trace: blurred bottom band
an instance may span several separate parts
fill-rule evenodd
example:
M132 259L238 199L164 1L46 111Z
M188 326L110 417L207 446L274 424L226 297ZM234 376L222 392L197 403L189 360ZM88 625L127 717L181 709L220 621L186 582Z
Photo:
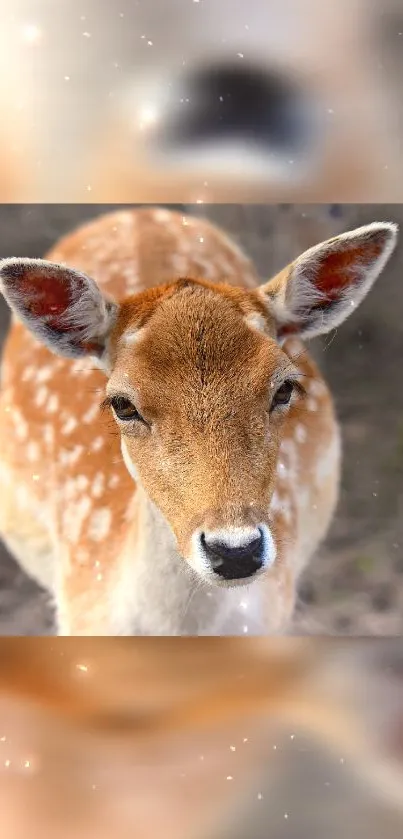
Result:
M332 639L128 638L12 639L0 639L0 811L2 815L2 839L92 838L181 839L292 837L300 839L339 836L341 826L346 836L400 837L403 825L403 645L399 639L347 640Z

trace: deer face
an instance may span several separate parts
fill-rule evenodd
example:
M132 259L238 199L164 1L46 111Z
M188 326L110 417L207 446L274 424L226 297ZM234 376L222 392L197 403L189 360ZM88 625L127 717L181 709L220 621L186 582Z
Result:
M105 299L93 280L68 268L33 260L7 260L0 264L0 279L6 296L22 321L48 346L66 356L95 356L108 374L106 408L112 409L121 434L122 453L128 469L163 515L175 537L179 553L201 577L219 585L242 583L271 568L276 562L276 539L271 526L269 508L274 486L278 452L287 416L301 405L304 384L299 371L281 347L287 335L315 336L338 326L361 301L387 261L396 241L396 226L389 224L374 224L337 237L309 250L271 281L253 292L197 280L181 280L140 294L118 304Z
M149 293L123 305L112 340L113 369L108 384L106 405L111 407L122 435L122 451L129 470L139 481L172 528L181 554L203 576L220 583L249 578L273 564L276 554L268 513L283 422L291 404L298 399L301 387L298 371L276 341L274 323L256 294L199 282L178 281L151 298Z

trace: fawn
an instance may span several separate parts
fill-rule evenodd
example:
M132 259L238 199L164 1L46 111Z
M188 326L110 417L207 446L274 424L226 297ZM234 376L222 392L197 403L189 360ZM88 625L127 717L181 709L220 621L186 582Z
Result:
M15 639L0 642L0 801L2 808L2 839L25 836L65 839L79 835L99 839L135 835L138 839L222 836L229 821L248 823L249 829L234 834L254 836L253 821L256 806L264 808L270 821L275 802L270 784L287 771L281 753L292 732L291 762L307 735L327 747L333 760L347 762L340 772L355 772L361 781L369 782L380 803L402 809L401 679L386 675L384 666L390 642L341 641L337 639L185 639L140 639L95 638L62 640ZM291 784L290 811L295 822L296 816ZM382 672L375 659L382 660Z
M59 635L223 635L285 633L291 624L298 577L329 528L339 493L340 437L331 394L301 341L336 328L359 304L385 265L396 243L397 227L391 223L373 223L310 248L269 282L261 283L251 262L223 233L204 220L159 208L126 209L97 218L61 240L48 255L48 260L6 259L0 263L0 285L15 315L4 350L0 411L1 469L0 534L24 569L53 594Z

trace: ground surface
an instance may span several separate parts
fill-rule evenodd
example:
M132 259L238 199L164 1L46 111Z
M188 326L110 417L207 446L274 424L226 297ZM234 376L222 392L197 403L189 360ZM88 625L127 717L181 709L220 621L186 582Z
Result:
M403 238L390 266L357 312L322 344L315 344L314 352L332 388L343 432L344 448L343 480L339 508L326 543L315 558L302 581L294 631L339 634L400 634L403 630L403 390L400 384L403 349L402 311L403 307ZM222 206L193 208L216 221L233 234L255 260L263 277L268 277L302 249L340 230L375 220L389 219L403 223L403 206L371 207ZM4 206L0 206L0 256L42 256L61 234L110 206ZM0 544L0 635L52 633L52 617L44 595L20 570ZM8 322L8 311L0 299L0 342L5 338Z

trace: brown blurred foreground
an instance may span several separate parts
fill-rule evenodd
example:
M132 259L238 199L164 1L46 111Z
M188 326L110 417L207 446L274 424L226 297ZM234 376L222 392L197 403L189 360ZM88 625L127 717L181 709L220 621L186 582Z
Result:
M325 823L328 839L359 837L397 839L403 827L403 717L402 646L396 642L228 639L94 639L12 639L0 641L0 807L3 839L72 839L77 836L94 839L135 837L139 839L179 839L231 837L321 839Z

